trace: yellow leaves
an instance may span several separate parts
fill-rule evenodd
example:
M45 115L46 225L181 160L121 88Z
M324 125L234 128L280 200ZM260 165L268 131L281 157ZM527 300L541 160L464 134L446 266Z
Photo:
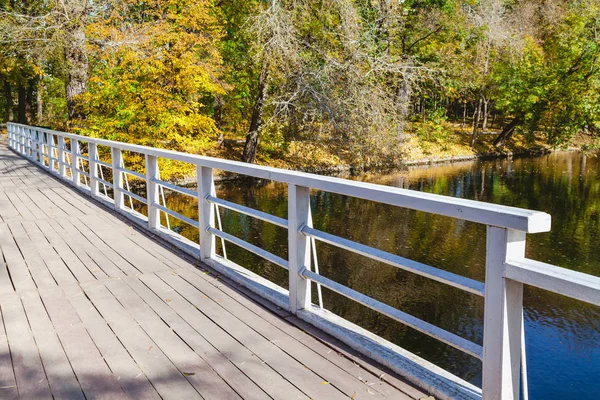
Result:
M96 22L89 27L88 34L95 45L94 52L96 56L88 92L84 98L84 107L88 117L83 132L109 138L191 152L201 152L216 138L216 127L203 102L214 94L224 92L218 82L221 71L221 60L218 49L221 29L211 11L212 3L204 0L148 0L142 8L137 1L127 0L118 3L109 18ZM164 172L166 177L177 168L166 165Z

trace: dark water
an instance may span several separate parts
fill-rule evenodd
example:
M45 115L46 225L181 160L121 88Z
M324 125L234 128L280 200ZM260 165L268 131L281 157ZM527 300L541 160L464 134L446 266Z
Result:
M600 160L577 153L559 153L546 156L514 160L488 161L418 168L388 175L370 175L360 178L371 182L446 195L544 211L552 215L552 232L528 236L527 257L594 275L600 275ZM311 197L314 225L318 229L475 279L483 281L485 260L485 227L472 223L323 192L314 191ZM600 308L540 290L525 287L526 343L531 399L561 399L594 400L600 398ZM324 244L317 244L320 271L323 275L475 342L482 344L483 299L444 285ZM351 301L324 289L324 306L328 309L476 384L481 385L481 362ZM283 217L287 217L286 186L270 182L250 181L222 184L217 189L219 197ZM287 230L232 212L221 209L224 230L287 259ZM226 249L230 259L287 288L287 271L228 243ZM196 202L185 196L167 192L167 206L193 218L197 216ZM198 231L180 224L174 228L193 240L197 240Z

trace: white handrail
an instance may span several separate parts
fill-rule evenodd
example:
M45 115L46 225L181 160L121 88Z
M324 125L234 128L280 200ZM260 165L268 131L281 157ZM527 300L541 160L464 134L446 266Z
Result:
M100 145L157 157L165 158L244 175L276 181L350 196L406 208L452 217L469 221L532 233L545 232L550 229L551 217L547 213L433 194L375 184L313 174L197 155L89 137L42 128L35 128L35 130L93 143ZM11 123L12 125L27 128L32 128L25 125Z

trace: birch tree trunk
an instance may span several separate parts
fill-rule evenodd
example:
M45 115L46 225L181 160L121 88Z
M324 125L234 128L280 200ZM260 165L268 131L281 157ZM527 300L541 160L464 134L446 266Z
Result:
M85 31L83 26L77 26L70 35L72 40L70 44L65 47L65 57L68 75L68 80L66 86L66 95L68 114L69 120L78 119L84 117L81 112L77 107L77 103L78 97L86 91L89 77L88 67L89 67L88 59L85 48L86 42Z

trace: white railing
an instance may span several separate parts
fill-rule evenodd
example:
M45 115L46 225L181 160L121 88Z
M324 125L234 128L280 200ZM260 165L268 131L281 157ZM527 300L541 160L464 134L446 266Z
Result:
M337 336L348 343L359 346L358 350L377 359L425 387L441 398L470 398L482 396L485 400L511 400L520 398L521 383L527 399L527 390L523 319L523 284L531 285L600 306L600 278L525 259L525 234L549 231L551 219L546 213L430 194L402 189L255 165L82 136L17 124L8 123L9 147L21 155L94 197L191 253L198 254L201 260L272 300L291 312ZM339 237L313 228L310 206L310 189L320 190L475 222L487 225L486 284L474 280ZM485 298L483 346L410 315L325 277L319 274L316 265L315 241L323 242L434 280ZM399 349L379 338L366 342L362 339L374 337L359 328L335 318L311 303L311 282L321 285L460 350L482 361L483 386L481 390L411 355L411 360L431 371L433 375L398 366L385 349ZM234 173L286 183L288 187L288 220L216 197L212 168ZM218 206L288 229L288 261L225 232L218 217L215 226L215 211ZM287 270L289 277L289 291L283 290L216 254L216 238L239 246ZM160 180L158 157L194 164L197 168L197 192ZM161 193L162 187L198 199L199 220L191 219L168 208ZM199 229L199 244L194 244L160 224L160 211ZM124 168L122 150L145 155L146 175ZM146 181L147 191L145 198L132 192L124 181L128 174ZM132 198L148 206L148 217L133 211ZM98 145L110 149L111 162L102 161L98 156ZM107 181L98 172L102 167L112 169L112 182ZM113 199L99 190L99 184L113 189ZM88 157L81 153L79 143L87 143ZM81 160L87 161L89 168L86 172ZM124 195L130 198L129 207L125 204ZM276 294L286 294L284 303ZM343 329L330 326L332 321ZM356 332L362 340L354 340Z

